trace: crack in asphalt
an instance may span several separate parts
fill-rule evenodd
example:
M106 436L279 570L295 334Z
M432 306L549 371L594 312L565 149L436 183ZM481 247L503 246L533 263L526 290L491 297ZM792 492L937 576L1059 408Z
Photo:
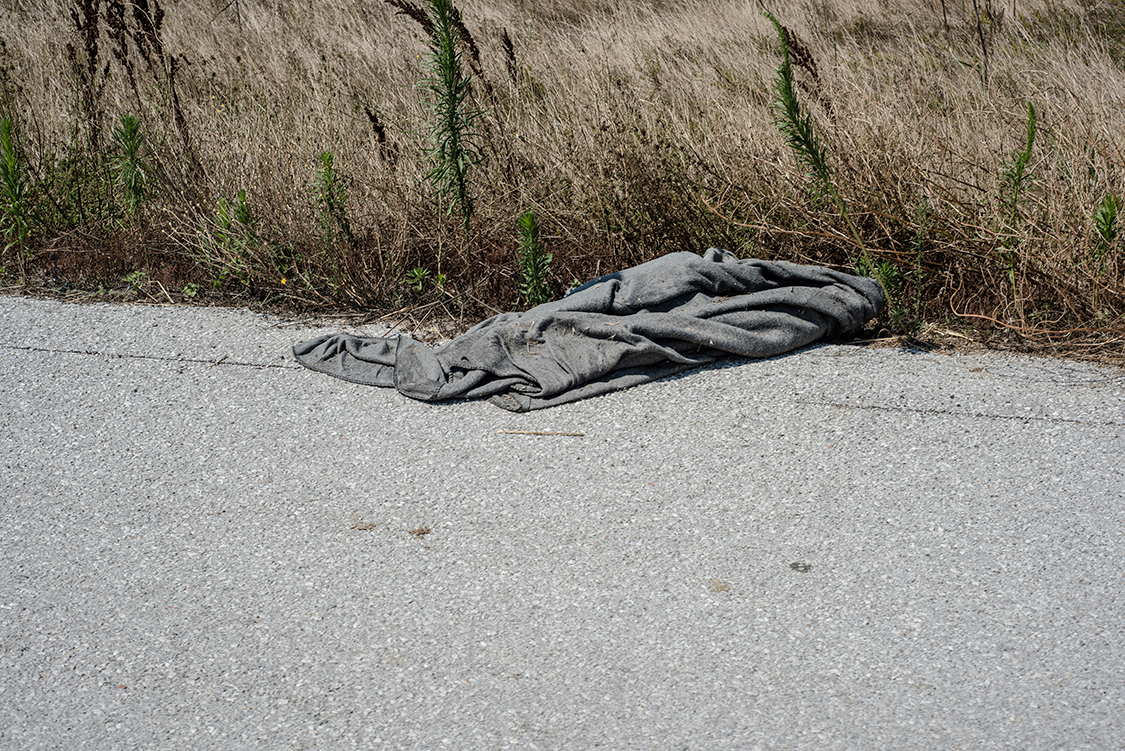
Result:
M1094 421L1060 417L1031 415L1010 415L968 412L940 409L905 407L865 404L847 404L828 401L794 400L796 404L874 411L942 416L978 418L1063 424L1072 424L1099 427L1125 427L1125 423ZM67 354L169 362L202 364L211 367L220 365L264 369L280 369L301 370L299 363L253 363L228 360L226 355L214 360L129 353L110 353L94 350L61 349L0 343L0 348L54 354Z
M236 366L263 369L269 368L298 370L303 369L296 363L253 363L228 360L226 355L214 360L205 359L128 353L113 353L91 350L60 349L0 343L0 348L56 354L68 354L146 360L179 363L194 363L212 366L222 365L227 366Z
M799 404L834 407L844 409L855 409L890 412L977 418L999 419L1028 422L1033 421L1053 423L1061 423L1105 427L1123 427L1125 423L1117 422L1102 422L1050 416L1026 415L1011 415L965 412L941 409L902 407L864 404L847 404L825 401L814 401L796 400Z

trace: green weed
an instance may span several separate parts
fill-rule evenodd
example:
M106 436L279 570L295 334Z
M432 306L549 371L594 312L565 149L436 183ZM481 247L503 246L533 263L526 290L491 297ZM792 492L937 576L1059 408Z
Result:
M1007 273L1013 301L1018 301L1018 288L1016 274L1018 259L1016 248L1020 243L1016 230L1019 222L1020 197L1029 178L1027 168L1032 152L1037 131L1037 115L1033 104L1028 102L1026 122L1026 135L1023 148L1013 153L1002 172L1000 186L1000 200L1005 212L1006 230L1001 239L1000 256L1007 266Z
M428 16L431 23L429 73L424 85L434 98L431 136L433 143L431 155L434 164L427 176L442 201L447 204L447 213L459 216L466 232L475 209L469 185L469 172L480 157L476 143L478 136L472 127L481 114L470 102L472 77L462 67L460 17L451 0L429 0Z
M211 284L214 289L221 290L230 280L237 280L244 287L250 285L253 268L254 252L260 244L255 229L250 202L244 190L239 190L234 201L229 201L224 197L219 198L214 215L209 221L205 221L200 231L201 251L196 261L212 275Z
M903 296L904 277L900 270L893 262L881 260L875 264L874 275L887 294L887 313L891 323L891 329L899 333L908 334L913 330L914 325L910 310L904 303Z
M915 230L911 238L911 254L913 258L913 267L906 276L906 280L913 289L913 297L911 303L910 319L904 322L908 333L912 333L923 320L923 291L926 281L926 276L924 264L925 255L929 242L927 237L933 214L933 207L927 198L923 197L915 206L914 215Z
M827 162L827 149L821 142L814 127L811 116L803 111L795 90L794 75L790 52L793 40L788 30L771 13L765 12L766 17L774 24L778 34L782 56L782 60L774 80L774 95L773 106L776 124L784 136L799 163L804 164L809 171L809 175L815 182L814 199L819 201L832 195L834 191L832 172Z
M895 263L885 260L875 260L868 255L852 260L852 273L857 276L872 277L879 282L886 295L886 305L884 312L889 320L891 330L909 335L917 328L918 321L903 301L905 277Z
M520 238L520 256L521 272L520 293L529 306L536 306L549 300L549 290L546 279L549 268L553 258L552 254L544 253L539 238L538 227L533 212L527 211L519 218Z
M831 198L847 224L853 238L863 254L867 256L867 250L836 187L831 169L827 162L827 149L818 137L810 115L802 110L795 88L791 49L798 50L801 57L811 63L811 55L770 12L763 13L776 27L781 49L782 60L774 80L774 93L773 106L775 122L798 161L808 169L808 174L814 181L813 198L815 203L821 203L826 196Z
M430 129L432 166L425 176L450 217L455 213L460 217L463 229L467 232L474 212L474 203L469 182L469 172L480 160L479 135L474 128L482 113L471 101L473 75L464 70L462 48L469 50L469 67L480 75L479 50L464 24L460 13L451 0L428 0L425 11L409 0L383 0L418 23L428 39L427 77L423 81L424 88L432 98L431 106L432 120Z
M1122 202L1121 198L1113 194L1107 194L1096 210L1093 216L1093 223L1095 231L1096 243L1093 254L1095 263L1100 265L1100 273L1104 275L1106 268L1106 254L1116 239L1118 234L1117 221Z
M219 199L216 211L216 238L228 256L244 256L257 241L249 200L244 190L239 190L233 203L223 197Z
M1018 222L1018 218L1020 195L1028 178L1027 167L1031 157L1033 147L1037 132L1037 116L1036 111L1032 103L1028 102L1026 125L1026 136L1023 148L1013 153L1008 163L1003 170L1001 181L1001 200L1007 212L1009 225L1013 230Z
M142 205L151 192L149 173L151 168L142 154L146 137L141 130L141 123L134 115L127 114L122 116L120 123L112 132L112 137L117 153L112 159L112 166L117 187L121 190L129 214L134 220L138 218Z
M414 289L415 293L419 295L423 294L425 282L429 280L431 276L430 270L421 267L417 267L408 271L405 276L405 280L407 285Z
M130 286L134 294L139 295L142 291L144 286L148 280L148 276L146 272L138 269L125 276L123 281Z
M347 201L346 189L335 167L332 151L325 151L319 155L320 166L312 186L312 191L317 205L319 221L323 239L330 248L336 248L342 245L354 245L354 238L346 209Z
M21 277L25 278L26 252L26 244L31 233L32 219L29 208L29 183L22 163L13 140L12 124L10 119L4 118L0 123L0 186L3 192L0 196L0 231L3 235L5 254L15 249Z

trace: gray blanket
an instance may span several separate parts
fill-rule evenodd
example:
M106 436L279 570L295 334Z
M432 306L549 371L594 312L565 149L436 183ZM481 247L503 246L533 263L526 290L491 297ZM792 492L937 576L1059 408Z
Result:
M486 320L435 350L406 336L376 339L332 334L298 344L292 349L298 361L307 368L361 384L395 388L408 397L426 401L489 397L494 404L512 411L528 411L557 405L652 381L730 355L759 358L774 356L816 341L852 332L877 314L885 300L878 281L811 266L738 258L725 250L709 249L702 257L688 252L673 253L641 265L592 280L561 298L522 312L505 313Z

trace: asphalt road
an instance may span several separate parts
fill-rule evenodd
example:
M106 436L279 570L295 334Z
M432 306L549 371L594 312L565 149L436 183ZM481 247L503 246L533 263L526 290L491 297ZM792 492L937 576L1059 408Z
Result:
M7 297L0 302L0 747L10 749L1112 749L1125 747L1125 468L1125 372L1088 365L994 354L955 355L824 345L766 361L733 361L624 392L540 412L513 414L476 401L433 406L308 372L293 363L289 347L324 330L243 311L63 303Z

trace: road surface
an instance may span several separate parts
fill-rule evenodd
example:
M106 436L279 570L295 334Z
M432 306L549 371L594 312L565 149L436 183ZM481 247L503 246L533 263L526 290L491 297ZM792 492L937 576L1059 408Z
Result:
M539 412L512 414L478 401L433 406L303 370L289 355L292 343L332 330L239 310L65 303L4 296L0 314L0 749L69 749L1105 749L1125 747L1125 372L1091 365L984 353L956 355L842 345L817 346L766 361L735 360L620 393Z

